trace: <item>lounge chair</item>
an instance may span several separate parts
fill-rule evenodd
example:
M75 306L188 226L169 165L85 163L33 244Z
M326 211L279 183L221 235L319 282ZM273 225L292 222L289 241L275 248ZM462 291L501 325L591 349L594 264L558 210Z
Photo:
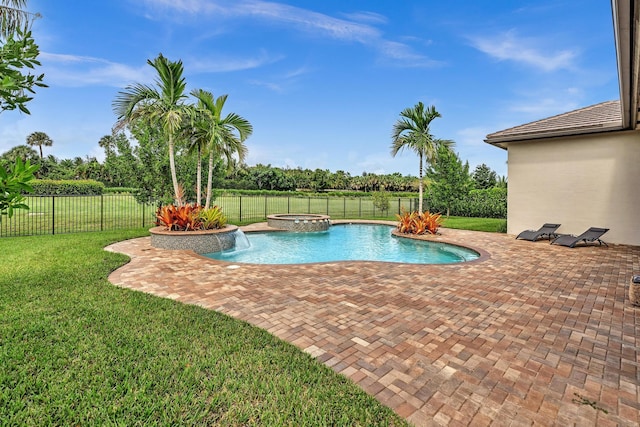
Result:
M567 235L561 235L552 241L551 240L551 244L557 244L570 247L574 247L578 242L584 241L585 244L598 241L599 245L605 244L603 245L608 246L605 242L599 238L609 230L608 228L603 228L591 227L586 231L579 236Z
M555 224L545 223L540 229L536 230L526 230L520 233L515 239L522 239L531 241L535 241L539 239L543 239L545 238L550 240L553 237L557 237L557 234L555 232L560 226L560 224Z

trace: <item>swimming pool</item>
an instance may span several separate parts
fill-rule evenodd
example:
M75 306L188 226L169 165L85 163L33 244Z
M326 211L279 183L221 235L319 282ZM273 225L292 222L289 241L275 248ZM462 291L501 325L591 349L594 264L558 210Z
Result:
M331 226L329 230L324 232L299 233L293 232L264 232L246 234L250 244L250 248L205 254L209 258L231 262L265 264L296 264L350 260L357 261L377 261L403 263L434 264L455 263L477 259L480 254L470 249L444 243L394 237L390 232L394 227L382 225L366 224L342 224Z

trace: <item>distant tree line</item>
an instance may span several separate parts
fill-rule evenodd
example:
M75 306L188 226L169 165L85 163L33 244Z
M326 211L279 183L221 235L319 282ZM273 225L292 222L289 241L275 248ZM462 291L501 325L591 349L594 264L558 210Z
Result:
M161 200L168 203L171 199L172 187L165 143L160 134L147 126L132 127L131 131L137 141L134 145L124 133L103 136L98 143L104 151L104 161L99 161L94 157L77 157L70 159L59 159L52 155L40 155L40 146L36 143L16 146L0 155L0 165L12 164L19 158L40 166L36 174L39 179L67 180L72 179L91 179L101 182L107 187L135 188L137 197L141 200ZM218 159L214 165L213 188L227 190L260 190L326 192L336 191L360 192L417 193L419 184L418 177L398 173L378 174L366 172L356 176L341 170L334 172L324 169L283 168L260 164L252 166L232 160L229 165ZM463 162L456 153L442 147L437 154L437 160L429 165L426 171L425 208L446 213L459 214L465 204L478 203L469 196L480 190L499 188L507 189L506 178L499 176L485 164L479 165L470 173L468 162ZM197 165L194 161L195 153L190 154L186 144L177 144L176 168L186 182L195 182ZM50 146L54 142L40 131L37 138L29 136L26 141L44 141L43 146ZM184 188L187 198L191 200L195 198L195 188ZM206 169L209 159L202 159L200 165Z

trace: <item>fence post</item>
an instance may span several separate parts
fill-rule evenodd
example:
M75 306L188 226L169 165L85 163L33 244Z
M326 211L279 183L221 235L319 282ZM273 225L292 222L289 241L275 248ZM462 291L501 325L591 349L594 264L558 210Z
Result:
M264 219L268 218L267 217L267 213L268 209L267 208L267 197L269 196L265 195L264 210Z
M101 194L101 203L100 208L101 206L100 213L100 231L103 231L104 223L104 194Z
M362 216L362 207L361 205L362 197L360 197L358 198L359 202L359 212L358 217L361 218Z
M239 221L242 222L242 195L240 195L239 198Z
M397 214L399 214L400 216L401 212L401 199L399 196L398 201L398 209Z
M142 228L146 227L145 226L145 208L146 204L144 203L142 203Z
M347 196L343 197L343 218L346 218L346 197Z
M55 235L55 195L53 195L52 198L52 234Z
M327 197L326 211L326 215L329 216L329 197Z
M290 210L290 196L287 196L287 212L288 214L291 213Z
M310 214L311 212L310 206L311 202L311 198L309 195L308 200L308 212L306 213Z

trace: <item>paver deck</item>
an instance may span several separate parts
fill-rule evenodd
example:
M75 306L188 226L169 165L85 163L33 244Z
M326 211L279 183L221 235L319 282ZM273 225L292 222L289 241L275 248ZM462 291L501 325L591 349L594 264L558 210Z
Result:
M252 323L299 347L346 377L417 426L515 425L640 426L640 308L629 304L628 289L632 274L640 274L640 247L618 245L569 248L549 245L547 241L528 242L503 234L445 229L435 238L483 250L482 260L455 265L419 265L364 262L344 262L298 265L268 265L232 264L203 258L189 251L175 251L167 258L162 250L151 248L147 237L113 244L108 249L130 255L132 261L110 275L111 283L215 310Z

